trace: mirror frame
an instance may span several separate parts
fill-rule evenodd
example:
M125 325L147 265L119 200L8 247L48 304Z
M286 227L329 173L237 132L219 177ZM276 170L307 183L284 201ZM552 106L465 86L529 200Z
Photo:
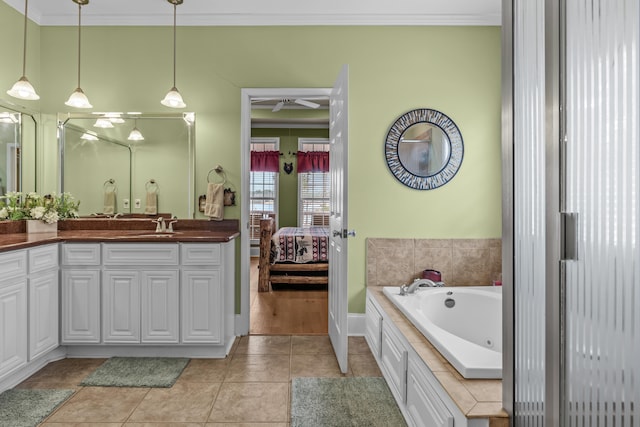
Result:
M38 183L39 173L38 147L39 139L39 115L35 112L5 99L0 99L0 110L5 110L20 114L20 120L18 128L18 136L21 153L20 156L20 172L18 192L37 192L39 187ZM23 139L25 134L24 129L24 122L26 117L29 117L33 123L33 156L31 168L33 169L33 187L28 189L24 187L25 179L24 173L25 169L24 164L25 159L24 154L24 149L25 143ZM5 194L0 194L1 197Z
M457 125L445 114L436 110L424 108L412 110L400 116L392 125L387 134L385 142L385 156L388 168L397 180L408 187L420 190L431 190L442 186L449 182L456 174L461 166L464 154L463 138ZM417 123L427 123L440 129L446 136L450 144L450 156L447 162L437 173L426 176L417 175L406 169L400 160L398 146L404 133L408 128Z
M187 217L182 219L191 219L195 218L195 178L196 169L195 160L195 113L191 112L182 112L178 113L121 113L122 117L128 119L138 118L153 119L182 119L188 124L187 128L188 132L188 161L190 170L187 179L186 203L187 209ZM64 192L64 158L65 128L70 119L96 119L101 114L95 113L58 113L58 160L59 164L58 177L58 187L60 192ZM117 145L121 145L129 148L130 152L130 163L131 161L131 149L128 145L118 142ZM99 137L110 142L115 142L109 138ZM189 123L188 117L194 119ZM130 179L130 194L132 190ZM130 164L130 175L132 173Z

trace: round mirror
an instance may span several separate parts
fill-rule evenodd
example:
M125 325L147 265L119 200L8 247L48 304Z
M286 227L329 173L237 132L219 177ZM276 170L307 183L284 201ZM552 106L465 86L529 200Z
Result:
M395 177L405 185L416 189L427 190L439 187L450 181L457 172L461 164L463 155L463 141L459 130L453 121L441 112L429 109L417 109L404 114L397 119L391 127L387 135L385 146L385 153L388 166Z

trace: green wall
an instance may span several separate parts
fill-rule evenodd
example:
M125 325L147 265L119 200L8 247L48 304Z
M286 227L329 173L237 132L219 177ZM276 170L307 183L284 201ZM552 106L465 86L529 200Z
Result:
M298 138L328 138L328 129L311 129L289 128L259 129L252 129L252 137L276 137L280 138L280 151L282 155L280 158L279 189L279 201L278 205L279 227L297 227L297 206L298 184L296 155L292 154L298 152ZM294 168L292 174L286 174L283 169L284 163L293 163Z
M331 87L343 63L349 65L349 227L357 230L357 237L349 241L349 312L364 312L366 237L431 238L480 238L501 236L500 85L500 29L496 27L446 27L294 26L290 27L178 27L177 84L190 110L196 112L196 193L205 193L207 171L219 163L226 169L228 181L240 190L240 90L246 87ZM171 85L172 27L87 27L83 29L82 86L97 111L129 111L160 112L170 110L158 104ZM394 120L408 110L425 107L443 111L459 126L465 142L465 155L460 171L450 183L433 191L416 191L403 186L388 172L383 153L383 139ZM43 187L55 189L55 123L52 114L69 110L64 103L76 85L76 27L41 27L38 48L30 49L30 56L40 51L40 69L27 72L42 97L38 107L44 113ZM8 88L19 75L20 48L15 46L4 52L5 59L15 57L15 61L3 61L0 67L0 88ZM16 39L20 34L20 15L0 1L0 36ZM240 218L240 206L226 209L227 218ZM38 65L37 59L30 62L30 69Z

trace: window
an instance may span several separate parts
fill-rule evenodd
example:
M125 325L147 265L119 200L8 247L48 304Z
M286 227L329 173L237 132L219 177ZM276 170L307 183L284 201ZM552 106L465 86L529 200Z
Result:
M330 174L325 172L298 173L298 222L300 227L317 226L329 226L329 213L330 209L329 205L330 185L329 178ZM298 149L305 152L316 151L329 151L329 140L324 138L300 138L298 144Z
M266 216L276 219L276 210L278 198L278 172L251 172L250 174L250 210L249 239L255 241L260 239L260 219ZM251 138L251 151L275 151L279 150L279 138Z

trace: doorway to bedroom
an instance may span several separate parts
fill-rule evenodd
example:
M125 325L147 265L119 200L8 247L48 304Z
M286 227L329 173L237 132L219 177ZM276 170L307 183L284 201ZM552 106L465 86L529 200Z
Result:
M248 231L250 242L250 269L249 334L328 335L328 318L327 263L329 212L329 178L328 163L329 141L329 96L300 96L294 97L251 98L251 165L249 173L249 214ZM265 220L273 221L270 234L278 233L274 239L268 238L261 243L261 233L265 234ZM272 239L274 243L273 250L264 250ZM260 257L270 256L269 261L260 262ZM266 275L261 278L261 267Z

